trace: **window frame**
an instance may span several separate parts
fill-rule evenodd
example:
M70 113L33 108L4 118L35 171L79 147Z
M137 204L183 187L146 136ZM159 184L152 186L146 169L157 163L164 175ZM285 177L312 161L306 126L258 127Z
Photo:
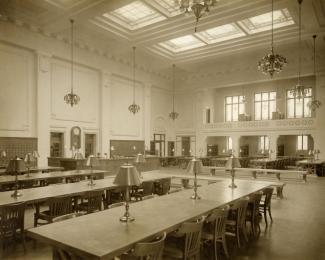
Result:
M256 121L271 120L272 118L272 112L276 112L277 108L277 104L276 99L277 92L275 91L261 91L263 92L258 92L254 93L254 120ZM263 116L263 102L267 102L268 107L267 110L267 119L264 119ZM256 114L256 108L258 102L259 103L261 114L260 112L260 117L261 118L257 119ZM275 111L270 111L270 105L271 101L274 101L275 103ZM260 94L261 98L260 101L256 101L256 94ZM268 99L267 100L263 100L263 94L264 94L267 93L268 97ZM274 99L271 99L270 97L271 93L275 93L275 95Z
M307 104L313 99L313 89L312 87L308 87L304 89L310 91L311 91L311 95L306 97L307 96L303 96L302 99L302 114L301 116L297 116L297 108L296 110L298 100L300 100L295 97L289 97L289 93L294 89L287 89L286 92L286 117L287 119L304 118L311 118L312 116L312 111ZM289 100L293 100L293 117L289 117ZM306 106L307 107L309 116L308 114L306 117L307 112L305 110Z
M245 99L245 96L243 95L234 95L232 96L225 96L224 101L224 118L225 122L235 122L239 121L240 109L240 105L243 105L243 110L245 114L246 107L245 109L245 102L239 101ZM234 113L233 109L234 105L238 105L238 109L237 120L234 120ZM231 120L227 120L227 106L230 105L231 109ZM233 100L236 96L238 98L238 102L236 103L233 102ZM227 98L231 98L231 103L227 103Z
M309 145L309 136L307 135L303 135L303 134L301 135L297 135L297 141L296 150L299 151L308 151ZM301 147L299 147L299 138L301 138Z

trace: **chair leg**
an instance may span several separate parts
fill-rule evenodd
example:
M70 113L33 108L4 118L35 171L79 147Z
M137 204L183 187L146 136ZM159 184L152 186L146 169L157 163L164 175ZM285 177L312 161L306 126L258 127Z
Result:
M236 234L237 240L238 248L241 248L240 241L240 231L238 225L236 229Z
M224 236L223 235L222 241L223 249L225 254L228 259L229 257L229 255L227 245L226 237Z
M266 207L264 207L263 214L264 214L264 218L266 226L267 227L268 227L267 216L267 212Z
M268 207L268 212L272 223L273 223L273 219L271 213L271 207Z
M217 244L217 241L214 241L214 247L213 245L214 249L214 259L217 260L218 260Z

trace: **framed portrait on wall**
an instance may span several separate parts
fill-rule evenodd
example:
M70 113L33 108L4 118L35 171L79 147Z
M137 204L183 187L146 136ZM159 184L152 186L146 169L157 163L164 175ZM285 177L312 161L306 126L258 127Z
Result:
M80 149L81 147L81 128L77 126L71 128L71 150L76 149Z

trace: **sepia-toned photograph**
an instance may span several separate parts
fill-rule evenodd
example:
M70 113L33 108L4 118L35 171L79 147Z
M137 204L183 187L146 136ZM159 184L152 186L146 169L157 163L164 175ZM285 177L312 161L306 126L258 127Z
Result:
M0 260L325 260L325 0L0 0Z

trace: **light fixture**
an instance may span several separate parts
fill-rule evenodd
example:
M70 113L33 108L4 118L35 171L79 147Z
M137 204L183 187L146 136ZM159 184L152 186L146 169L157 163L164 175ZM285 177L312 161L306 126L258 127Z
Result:
M228 187L233 189L236 188L237 188L237 186L234 182L235 174L235 169L233 168L241 168L241 166L238 158L235 157L233 152L227 161L225 167L225 169L230 171L231 179L232 180L230 185Z
M74 106L72 105L77 105L80 100L80 97L76 94L73 91L73 67L74 63L73 58L73 49L74 45L73 32L73 28L74 20L72 19L70 19L71 29L71 88L70 93L69 93L64 96L64 100L66 103L71 105L72 108Z
M135 157L134 163L136 163L138 167L137 169L140 177L142 178L140 168L141 168L140 165L145 163L146 161L146 160L143 154L139 153L138 155L137 153L136 159Z
M298 0L299 8L299 36L298 49L299 53L298 68L298 80L297 84L294 89L290 91L290 95L291 93L295 98L299 100L303 98L304 96L304 87L301 83L301 5L303 0Z
M189 173L194 174L194 193L191 197L191 199L197 200L201 199L197 192L197 174L201 173L203 168L202 161L198 159L194 158L189 162L189 164L186 171Z
M136 65L135 62L135 52L136 48L137 47L133 46L133 102L128 108L129 111L135 115L140 110L140 106L135 103L135 69Z
M217 0L178 0L178 2L180 6L180 10L183 11L184 11L185 14L189 14L192 10L194 14L196 19L195 30L196 33L197 31L197 27L199 20L204 14L208 14L210 10L210 7L213 7L217 2Z
M316 111L322 104L320 100L315 99L316 97L316 87L317 89L316 82L316 44L315 42L317 35L313 35L313 53L314 69L315 85L313 97L313 100L308 102L308 106L312 111Z
M90 167L91 171L90 178L90 180L88 184L90 186L94 186L95 184L93 180L93 167L97 167L100 166L99 162L98 157L96 157L93 155L89 155L86 163L86 166Z
M27 153L25 156L24 161L27 168L27 177L30 177L30 169L36 160L36 157L34 157L33 153Z
M121 222L131 222L135 220L135 218L130 215L129 211L130 191L130 187L133 186L138 186L142 183L141 182L139 175L136 169L133 165L124 165L120 166L119 171L116 176L113 183L119 186L125 187L126 188L125 197L125 212L123 216L120 219Z
M173 69L173 96L172 100L173 104L173 108L172 112L169 113L169 117L173 120L175 120L178 116L179 115L176 111L175 113L174 105L175 101L174 103L175 99L175 64L172 65Z
M26 167L24 161L18 157L16 155L15 159L10 160L8 166L6 170L6 172L11 173L15 172L15 190L13 194L10 196L16 198L22 196L22 194L18 189L18 174L19 174L26 171Z
M286 58L279 54L275 54L274 51L273 29L274 25L274 0L272 0L272 10L271 14L272 14L271 35L271 52L264 56L258 63L258 70L259 70L264 74L269 74L271 78L272 78L275 72L280 73L283 69L283 68L287 63L287 62Z
M0 153L0 158L1 158L3 162L2 163L4 162L6 157L7 157L7 154L5 150L2 150Z

